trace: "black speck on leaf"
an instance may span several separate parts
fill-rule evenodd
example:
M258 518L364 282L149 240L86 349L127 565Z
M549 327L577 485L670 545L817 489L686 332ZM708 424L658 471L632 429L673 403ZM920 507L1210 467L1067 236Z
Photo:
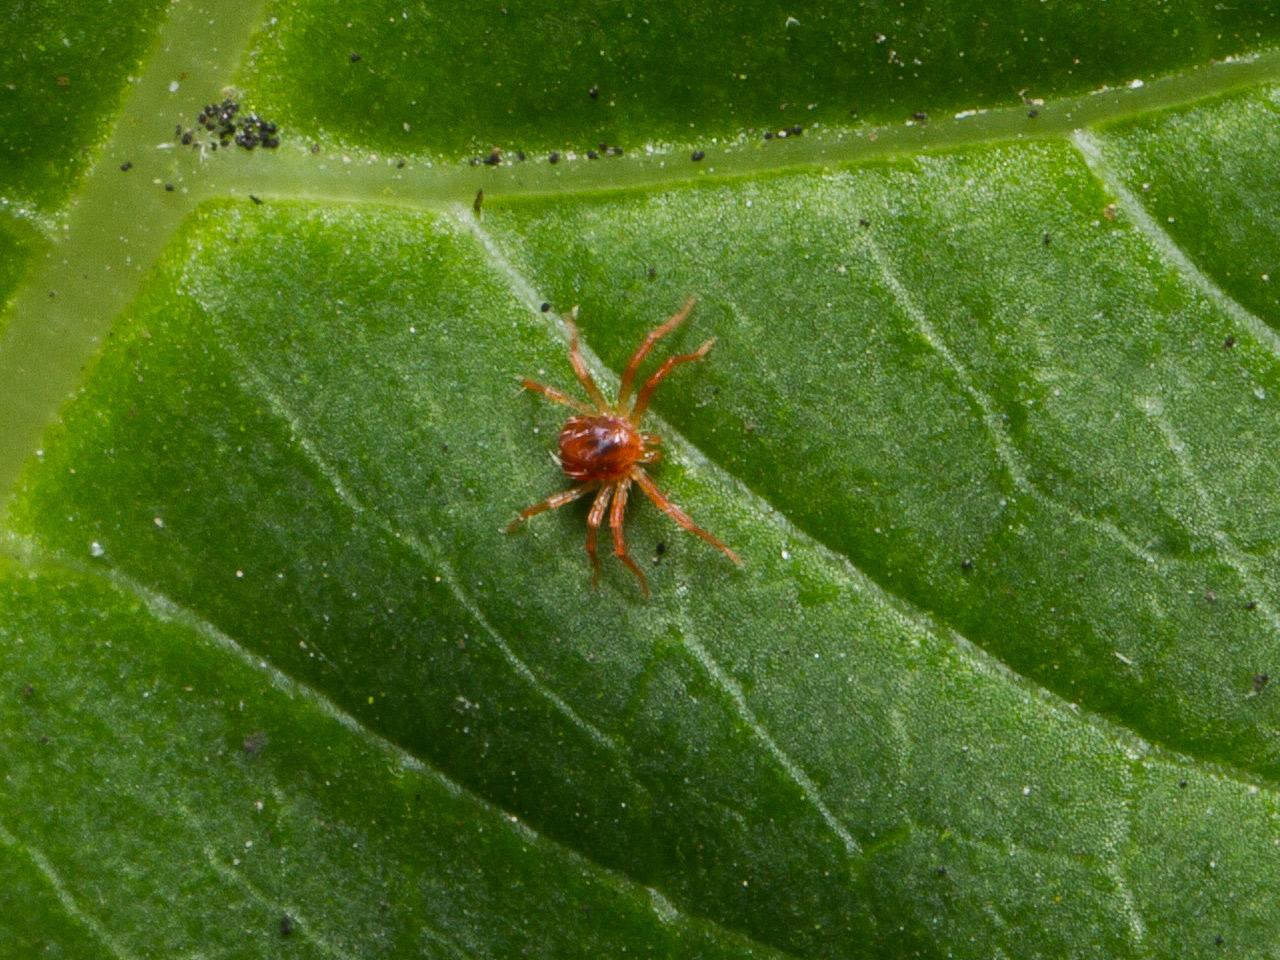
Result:
M705 156L705 152L702 150L695 150L691 155L691 160L695 162L703 160Z

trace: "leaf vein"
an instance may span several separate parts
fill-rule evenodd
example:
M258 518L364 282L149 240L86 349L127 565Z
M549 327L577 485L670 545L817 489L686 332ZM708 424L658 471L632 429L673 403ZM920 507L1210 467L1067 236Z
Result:
M380 512L369 507L351 491L336 468L319 451L292 410L249 360L227 342L225 347L242 369L254 392L265 400L273 413L289 427L295 441L315 468L331 486L340 501L358 517L367 517L388 536L405 544L422 559L442 572L442 580L456 600L479 625L514 671L540 696L545 699L574 726L603 748L624 759L626 754L614 739L583 717L540 678L516 652L461 585L461 580L441 549L432 544L432 550L411 531L400 529Z
M1121 201L1124 210L1139 231L1159 254L1229 317L1247 329L1274 354L1280 355L1280 333L1242 305L1219 286L1213 278L1198 266L1146 209L1141 202L1108 164L1103 154L1103 141L1086 129L1078 129L1071 135L1071 141L1096 179Z
M896 276L882 249L867 235L865 245L885 284L906 315L916 326L927 343L951 368L961 387L980 411L983 424L990 436L997 455L1016 488L1064 514L1077 523L1087 526L1116 541L1128 551L1150 565L1157 566L1164 561L1133 539L1112 522L1083 512L1050 493L1030 477L1023 462L1023 456L1001 421L994 400L979 387L965 363L953 352Z
M120 960L135 960L135 956L122 945L104 926L100 920L88 913L80 906L46 856L32 844L21 841L0 822L0 843L20 852L28 858L49 885L64 910L73 918L84 926Z
M269 683L288 698L302 701L408 769L437 783L452 797L471 801L498 818L504 829L515 831L528 843L554 848L583 864L600 879L636 902L653 906L656 892L664 905L660 918L665 923L695 923L763 951L762 955L783 960L798 960L797 956L761 940L747 932L693 912L676 908L661 892L622 871L607 866L574 847L543 834L511 812L449 777L446 773L398 743L374 731L315 688L288 675L266 659L255 654L193 610L109 566L88 567L9 530L0 531L0 540L27 566L49 565L104 582L116 589L139 600L150 615L159 620L185 627L218 649L266 676ZM0 823L0 842L18 844ZM126 953L120 953L121 960L136 960ZM51 866L47 875L54 877Z
M706 649L685 629L682 633L686 645L716 684L729 698L740 717L779 765L800 789L804 797L815 809L849 855L857 855L861 848L844 823L834 816L811 777L784 750L761 723L749 706L740 686L730 678ZM494 240L465 210L454 208L451 212L453 219L479 242L533 316L543 317L540 305L543 301L531 283L517 270ZM580 343L580 348L589 363L599 371L607 369L602 362L588 347ZM556 319L552 322L563 326L563 320Z
M1254 771L1244 771L1218 760L1192 756L1150 740L1114 718L1078 706L1014 668L908 598L893 592L859 568L847 554L835 549L800 527L786 514L729 471L721 467L689 439L654 413L669 449L680 451L685 462L721 479L757 517L768 517L776 527L795 541L809 544L839 567L858 591L879 598L905 629L925 632L950 642L975 671L1009 682L1056 713L1093 726L1114 742L1118 751L1127 759L1158 753L1183 766L1193 767L1205 775L1252 790L1264 791L1280 797L1280 784ZM471 220L469 211L460 205L451 208L450 215L474 236L492 258L494 269L508 279L514 292L552 331L560 321L541 313L539 299L531 283L516 269L494 239ZM579 344L582 354L597 377L611 372L585 342Z
M1274 606L1266 597L1268 589L1247 554L1227 532L1211 496L1201 480L1184 442L1170 421L1161 411L1157 403L1140 404L1159 431L1182 476L1194 493L1204 516L1209 520L1207 533L1217 546L1222 557L1253 593L1253 601L1266 616L1275 632L1280 635L1280 619Z

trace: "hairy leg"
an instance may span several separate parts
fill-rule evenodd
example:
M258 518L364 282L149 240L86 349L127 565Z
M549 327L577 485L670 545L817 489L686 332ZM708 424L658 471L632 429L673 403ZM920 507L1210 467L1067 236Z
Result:
M613 539L615 554L638 578L643 596L647 599L650 595L647 579L642 571L627 551L624 535L624 516L631 479L627 478L619 482L610 513L610 523Z
M602 522L611 496L614 490L614 485L610 484L601 487L594 500L588 518L588 527L586 541L586 549L593 567L592 581L593 587L598 585L600 565L596 550L597 533Z
M696 302L696 298L689 297L679 311L662 324L651 331L637 348L630 359L621 379L618 401L619 411L623 410L629 398L639 366L659 339L676 328L688 317Z
M592 488L593 484L588 483L556 493L539 503L526 508L520 512L516 519L509 523L505 529L509 533L513 531L529 518L543 512L556 509L579 498Z
M714 338L704 343L692 353L669 357L645 383L639 393L634 407L630 414L630 419L633 424L638 424L641 417L646 410L653 393L662 380L676 367L682 364L703 359L716 343Z
M578 330L571 316L565 316L564 321L570 336L569 352L570 356L570 361L576 376L586 391L591 401L597 405L600 411L607 411L611 408L587 368L580 351Z
M597 412L581 401L569 396L556 388L552 387L527 379L522 379L521 384L523 388L543 395L553 401L569 407L581 413L589 415Z
M637 466L631 473L632 477L654 504L682 527L724 552L735 564L742 567L742 562L738 555L714 536L696 525L692 519L662 493L647 473Z

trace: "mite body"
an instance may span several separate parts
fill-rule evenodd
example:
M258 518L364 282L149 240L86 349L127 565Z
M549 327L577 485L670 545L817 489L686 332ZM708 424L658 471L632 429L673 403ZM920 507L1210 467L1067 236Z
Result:
M578 484L522 511L507 529L512 530L534 515L563 506L594 490L595 496L588 517L586 549L593 567L593 584L598 581L599 562L596 550L597 533L608 510L615 555L637 576L644 596L650 595L646 578L627 550L623 530L624 513L631 485L638 486L658 508L680 525L725 553L736 565L742 562L732 550L696 524L661 492L642 466L660 460L659 436L641 431L639 424L658 385L677 366L704 358L715 343L710 339L692 353L668 357L644 383L632 401L632 391L639 367L656 342L686 319L695 303L691 297L675 315L649 333L633 354L622 376L617 402L609 404L588 371L579 351L577 331L571 319L566 319L570 337L570 362L591 403L580 401L555 388L525 379L521 385L575 411L559 433L559 461L565 475Z

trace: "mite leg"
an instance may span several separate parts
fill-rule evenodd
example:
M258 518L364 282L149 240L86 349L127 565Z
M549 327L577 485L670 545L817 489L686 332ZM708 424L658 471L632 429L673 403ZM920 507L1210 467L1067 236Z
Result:
M602 522L611 496L615 486L611 484L601 487L594 500L588 518L588 527L586 541L586 550L591 561L593 570L592 581L593 587L598 585L600 565L596 550L596 543L598 530Z
M570 355L570 361L576 376L586 391L589 397L598 407L602 412L611 409L587 368L579 349L579 338L578 331L572 317L567 316L563 319L570 335L569 351Z
M630 485L632 481L628 478L619 483L610 512L610 523L613 539L615 554L638 578L643 596L647 599L650 593L645 575L627 551L624 535L624 514Z
M645 472L637 467L632 472L631 476L656 506L681 526L722 551L738 566L742 566L742 562L738 555L710 533L694 524L690 517L664 495Z
M690 296L678 312L648 334L632 355L622 376L618 400L618 407L620 411L624 409L630 395L636 374L640 365L657 341L678 326L688 317L696 302L696 298Z
M504 530L508 533L514 531L519 525L531 517L543 512L556 509L581 497L592 488L594 484L585 484L556 493L545 500L521 511L516 519L511 522Z
M640 418L646 410L653 393L662 380L678 365L703 359L716 343L714 338L705 342L693 353L678 355L667 358L654 374L649 377L640 391L630 417L631 422L638 425Z
M581 401L569 396L558 389L527 379L522 379L521 384L523 388L543 395L553 401L569 407L581 413L589 415L597 412Z

